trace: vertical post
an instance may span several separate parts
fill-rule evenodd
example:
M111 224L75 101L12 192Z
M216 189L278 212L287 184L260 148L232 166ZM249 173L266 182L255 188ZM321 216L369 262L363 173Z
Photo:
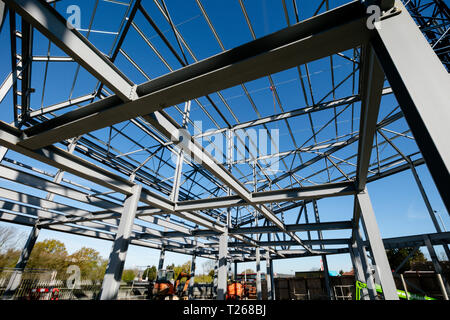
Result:
M417 184L423 199L426 206L429 214L437 232L441 234L442 231L436 217L424 188L419 177L414 165L410 159L410 165L411 171ZM449 248L447 244L443 245L448 260L450 260L450 252Z
M227 262L228 240L228 231L226 231L219 236L219 253L218 266L217 289L217 300L225 300L226 293L227 287Z
M359 228L354 234L356 242L355 250L357 250L361 262L363 275L365 278L368 290L369 296L371 300L375 300L377 296L376 288L375 284L377 281L376 276L372 270L370 262L367 256L367 253L362 240Z
M355 282L358 281L365 283L369 283L370 279L371 278L367 279L364 273L361 259L359 250L358 250L356 242L353 242L355 243L349 245L349 250L352 262L355 275ZM369 295L370 299L374 299L373 294L372 296L371 292L372 291L365 288L361 290L363 291L361 296L362 300L366 300ZM356 285L355 286L355 290L357 290ZM368 287L369 289L369 284Z
M0 163L2 162L4 157L8 151L8 149L6 147L0 146Z
M158 266L158 270L156 271L162 270L164 266L165 254L165 249L163 246L160 252L160 256Z
M370 245L376 267L379 275L384 297L387 300L398 300L398 297L395 282L390 267L377 223L367 189L365 191L358 193L356 196L365 232L366 232L366 237Z
M273 278L271 262L270 255L268 248L266 248L266 278L267 286L268 300L272 300L273 299L273 295L272 290L273 290L272 283L272 278Z
M261 275L260 256L260 248L258 247L255 248L256 262L256 286L257 300L262 300L262 296L261 279Z
M429 237L428 236L424 236L424 241L426 245L432 261L437 275L438 280L443 296L445 300L448 300L449 285L448 284L446 280L447 279L442 279L442 268L440 264L433 246Z
M117 298L124 266L128 248L129 245L137 207L139 202L141 191L141 185L135 185L132 189L132 194L127 196L124 203L123 212L121 216L119 226L117 232L109 258L109 261L104 278L100 295L100 300L113 300Z
M409 300L409 295L407 286L405 281L404 278L403 274L400 274L400 278L405 292L406 298L406 300Z
M450 139L448 139L448 123L450 123L450 111L448 107L448 101L450 101L450 78L446 69L400 0L395 0L395 4L398 14L382 20L371 40L372 45L406 119L438 190L447 209L450 213L450 197L448 191L448 182L450 178Z
M30 257L33 248L37 240L40 231L40 227L34 226L31 231L17 263L9 281L5 291L3 295L2 299L6 300L10 300L14 298L14 295L21 282L23 272Z
M219 261L218 258L215 262L214 269L213 287L213 292L216 296L217 299L217 295L218 279L218 265Z
M188 294L189 300L193 299L194 284L195 278L196 259L196 257L195 252L193 256L192 255L191 265L190 276L189 286L189 290Z
M333 296L330 283L329 275L329 271L328 267L327 258L325 254L322 254L321 256L324 272L325 283L327 294L329 299L333 300ZM313 206L315 215L315 219L316 223L320 223L320 219L316 200L313 200ZM317 230L319 240L323 240L323 235L321 230ZM324 245L322 243L319 248L324 249Z

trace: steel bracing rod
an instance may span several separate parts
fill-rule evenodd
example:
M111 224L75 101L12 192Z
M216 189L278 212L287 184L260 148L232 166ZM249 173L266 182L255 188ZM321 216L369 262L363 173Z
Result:
M99 239L114 241L114 235L110 233L88 229L81 227L70 226L62 225L56 225L54 226L50 226L42 227L42 229L46 229L68 233L83 236ZM0 209L0 221L11 223L19 224L29 226L34 226L37 220L34 218L13 214L4 211ZM150 242L132 238L131 244L151 248L158 249L162 248L160 244ZM176 247L171 246L169 249L171 251L186 254L190 254L190 249L181 247L180 246ZM200 249L197 250L199 257L201 253L201 255L207 258L212 258L207 251Z
M251 203L254 205L258 205L268 203L315 199L338 196L351 195L355 193L354 182L341 182L339 183L335 183L312 186L307 186L298 188L294 188L260 192L248 193L247 199L251 199ZM221 208L241 206L245 206L249 205L248 200L243 199L241 195L232 195L207 199L180 201L175 206L175 211L198 210L203 210L207 208ZM278 228L281 224L277 222Z
M47 37L61 49L97 78L105 84L119 96L122 101L130 101L136 99L136 94L134 88L134 84L122 73L96 48L77 31L73 28L68 28L66 20L53 8L48 4L44 2L36 0L3 0L7 5L16 12L23 17L23 19Z
M187 212L181 213L174 213L185 219L190 220L196 223L213 229L220 232L222 230L220 226L204 219L197 215ZM144 195L141 195L141 201L148 200L147 195L144 194L149 192L143 189ZM47 186L46 189L56 193L58 189L49 189L49 181L46 181ZM61 189L62 195L67 195L67 187ZM5 173L8 173L4 167L2 177L10 177ZM75 222L80 223L84 221L77 220L67 221L62 221L66 223L69 222ZM105 219L112 218L112 216L105 215L102 217L98 217L99 219L101 218ZM81 218L87 220L94 220L90 215L86 218L85 216ZM17 180L18 175L15 175L10 178L13 180ZM143 215L143 216L147 213L141 213L137 212L138 216ZM30 185L31 181L28 177L27 184ZM241 240L245 241L245 239L241 237L236 236ZM44 224L42 225L51 226L53 224ZM77 199L82 201L83 197L80 198ZM22 173L21 176L25 176L25 173ZM160 204L164 207L164 203Z
M282 230L284 230L283 223L263 205L257 205L252 202L252 197L251 192L248 191L243 184L238 181L234 176L221 165L215 162L212 156L187 133L183 133L183 137L180 136L179 125L163 112L156 112L149 116L145 116L145 119L155 127L160 132L167 137L175 140L181 141L180 138L183 138L181 147L183 148L185 153L190 154L196 161L200 163L215 176L222 181L241 197L246 203L252 205L255 209L259 211L264 215L272 222ZM299 242L301 243L301 240L294 234L290 235Z
M17 48L16 27L16 14L9 14L10 22L10 42L11 62L11 66L13 78L12 85L13 107L14 124L19 127L18 114L18 93L17 88L18 70L17 66L18 62ZM22 58L20 58L20 63L22 63Z
M106 98L84 107L67 113L62 116L50 120L41 125L36 125L26 131L26 135L34 136L24 140L22 144L34 149L65 139L117 123L195 98L248 81L254 80L266 74L274 73L294 66L354 47L365 41L368 33L366 29L361 26L365 24L365 14L358 2L349 4L262 38L256 40L186 67L138 86L137 91L141 97L130 103L122 104L116 96ZM353 37L343 37L352 31ZM341 40L336 41L340 34L343 36ZM309 50L301 50L303 46ZM256 64L261 67L255 69ZM304 53L299 56L298 52Z
M12 68L15 70L9 74L0 86L0 103L1 103L8 93L10 89L14 87L17 81L17 79L21 77L22 71L22 62L20 59L17 63L15 68Z
M432 208L427 195L421 181L415 168L410 157L405 156L401 151L383 132L379 131L379 133L384 139L410 166L411 172L416 182L425 204L428 212L437 232L442 232L441 228L437 220L434 212ZM446 255L450 258L450 252L448 246L444 246L445 251Z
M336 157L331 154L333 152L324 152L326 153L321 153L316 157L310 160L312 164L313 163L327 156L334 158L338 160L337 165L340 165L344 163L348 164L356 168L358 166L347 161L357 157L357 153L345 159L341 159ZM347 146L347 143L353 140L353 142L356 141L353 137L346 141L342 144L338 144L335 148L329 150L335 152L340 150L340 146L344 147ZM324 169L315 172L309 176L304 178L305 179L311 178L322 173L326 170ZM342 175L332 180L331 182L339 181L346 176ZM387 161L391 159L396 156L392 156L379 161L382 163ZM347 173L348 177L353 175L356 174L356 170ZM369 168L370 167L377 165L378 161L370 164ZM369 173L373 173L374 177L377 173L372 170L369 170ZM306 166L302 166L300 167L294 169L299 170L304 168ZM403 136L399 135L392 138L391 140ZM380 146L386 144L388 142L383 142L378 145ZM409 129L403 133L411 131Z
M106 170L92 164L76 156L70 154L58 148L51 146L35 152L17 146L17 142L19 133L18 130L4 123L0 123L1 129L4 129L0 133L0 144L1 144L15 151L22 153L35 159L76 175L118 192L125 194L129 194L132 183L123 178L113 174ZM141 197L140 201L151 205L159 209L170 212L174 211L174 203L167 199L148 190L143 189L141 193ZM220 229L219 225L215 225L200 216L187 212L185 213L177 213L180 217L194 220L192 222Z
M241 130L256 126L294 117L307 114L308 113L325 110L336 107L344 105L350 104L361 101L360 95L354 95L343 98L330 100L331 101L321 102L315 105L299 108L289 111L270 116L265 117L237 124L229 128L222 128L215 130L208 130L207 132L199 134L192 136L195 138L205 137L211 135L213 135L224 132L228 130ZM382 94L387 95L392 94L392 90L389 88L384 88Z
M389 81L419 148L421 151L438 190L447 209L450 213L450 198L447 191L450 178L450 142L448 138L447 125L450 121L450 112L448 106L450 99L450 79L446 70L401 2L395 0L395 6L400 13L382 21L380 26L371 42ZM405 57L404 52L413 52Z
M57 111L71 106L80 104L88 101L93 99L95 97L95 93L91 93L91 94L84 95L76 98L71 98L63 102L62 102L45 107L41 109L36 109L34 110L30 108L29 117L34 117L43 115L48 113Z
M173 69L154 46L150 42L140 29L133 23L133 26L139 34L151 48L155 52L159 58L172 73ZM198 99L194 99L197 103L202 109L209 118L215 123L216 123L206 110L207 109L203 108L201 103ZM150 79L142 70L138 69L149 81ZM250 141L258 152L258 148L255 144L251 138ZM178 61L183 65L181 66L186 66L186 63L181 60ZM214 102L207 96L205 96L209 99L213 106L215 106ZM147 20L152 21L150 17L146 13ZM245 148L250 154L251 152L245 144ZM190 120L189 121L196 129L196 125ZM230 128L231 124L227 122L225 118L224 120ZM175 106L180 113L183 114L176 105ZM236 148L237 152L242 153L242 151ZM259 166L263 173L265 169ZM147 11L141 8L142 13ZM196 62L197 60L194 55L193 57ZM242 173L238 168L238 170L242 175ZM218 128L219 126L217 123L216 125ZM127 60L130 60L129 56ZM237 139L240 139L239 135ZM215 145L213 142L211 145ZM237 119L235 120L239 123ZM269 177L266 175L267 179Z
M210 29L213 33L215 38L222 50L223 51L225 51L225 48L212 23L203 6L200 0L196 0L197 4L199 7ZM261 115L257 108L246 87L245 84L240 85L258 117L259 118L261 118ZM228 105L222 95L219 92L219 96L231 112L231 108L228 107ZM239 122L233 112L232 114L233 116L238 124L239 124ZM263 124L264 130L269 131L267 127ZM269 133L269 137L271 141L273 141L272 137ZM283 163L287 169L287 167L284 161L283 162ZM269 180L270 178L266 175ZM259 165L258 163L258 166L262 169ZM274 87L272 83L271 85Z

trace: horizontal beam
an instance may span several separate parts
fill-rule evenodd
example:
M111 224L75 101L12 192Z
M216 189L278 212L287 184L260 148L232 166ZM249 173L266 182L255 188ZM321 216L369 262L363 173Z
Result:
M304 224L286 225L286 229L291 232L319 231L328 230L339 230L352 229L353 225L352 221L343 221L341 222L332 222L312 223ZM262 226L258 227L251 227L231 229L229 231L230 234L254 234L271 233L278 232L278 230L272 226Z
M312 240L302 240L303 244L308 246L321 245L348 245L351 239L314 239ZM262 247L285 246L298 246L299 244L295 241L291 241L258 241L258 245ZM246 246L246 244L238 242L229 242L228 245L230 247L239 247ZM219 244L209 244L215 246Z
M69 28L66 20L53 8L47 3L37 0L3 0L6 4L23 18L28 23L38 30L95 77L110 88L114 92L118 95L122 101L130 101L135 99L135 89L134 85L124 74L120 72L110 60L83 36L73 28Z
M450 95L450 78L446 69L400 0L396 0L395 5L400 13L387 19L381 21L381 27L376 30L375 36L371 39L371 43L402 110L415 139L448 212L450 212L450 198L448 190L448 184L450 180L450 143L448 125L450 121L450 111L449 107Z
M343 182L339 183L324 184L315 186L308 186L302 187L250 193L251 204L259 204L281 202L316 199L349 195L353 195L356 189L353 182ZM238 196L234 195L235 196L228 196L195 200L181 201L175 204L175 211L196 210L203 210L215 208L221 208L241 206L246 206L250 204Z
M247 82L343 51L354 48L367 41L370 31L366 27L366 12L358 0L351 3L316 16L274 33L180 69L138 86L137 93L141 97L131 102L123 103L114 96L73 111L25 130L27 137L21 144L31 149L37 149L62 140L77 136L140 116L144 115L215 92Z

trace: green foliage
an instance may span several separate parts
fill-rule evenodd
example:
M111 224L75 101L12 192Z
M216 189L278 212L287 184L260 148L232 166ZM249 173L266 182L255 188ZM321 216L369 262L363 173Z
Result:
M44 269L58 272L58 278L64 279L68 276L67 269L70 265L77 265L80 269L82 279L99 280L103 279L107 265L107 260L102 258L99 252L91 248L84 247L70 255L68 253L64 244L60 241L53 239L46 239L35 244L26 267L28 269ZM15 267L20 256L21 251L12 247L13 242L17 243L18 239L22 236L13 229L9 228L0 227L0 231L6 231L0 238L0 268L8 268Z
M402 248L400 249L391 249L386 251L390 266L392 270L395 270L404 260L415 248ZM407 270L410 270L412 262L426 262L427 260L419 248L412 256L397 272L402 273Z
M122 281L126 282L130 282L133 281L137 274L137 270L127 269L123 271L122 277Z
M58 273L64 273L69 264L68 258L68 254L66 249L64 243L54 239L47 239L41 242L37 242L34 247L30 256L30 258L27 264L27 268L48 269L58 271Z
M212 283L213 281L213 277L209 275L202 274L200 275L196 275L194 279L194 283Z
M20 255L20 251L10 248L0 253L0 268L11 268L15 267Z
M73 265L77 265L80 269L82 279L87 279L96 280L102 279L105 273L107 265L107 260L101 257L99 252L91 248L84 247L70 255L67 260Z
M143 279L147 279L148 281L152 281L156 280L157 273L157 269L156 266L152 266L152 267L146 269L143 274Z

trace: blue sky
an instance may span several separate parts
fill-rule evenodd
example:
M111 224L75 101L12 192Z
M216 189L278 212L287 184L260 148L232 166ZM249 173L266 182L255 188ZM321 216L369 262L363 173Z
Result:
M368 187L382 236L390 237L435 232L411 172L407 171L372 183ZM92 92L97 82L91 75L74 63L50 63L47 68L44 63L33 63L32 84L36 90L31 99L32 108L36 109ZM222 52L195 2L168 0L167 5L174 22L192 50L196 59L200 60ZM226 50L253 40L237 1L202 0L202 2ZM105 53L109 54L127 6L106 1L99 1L89 40ZM245 5L257 38L287 26L281 1L269 0L245 0ZM152 80L170 71L142 40L136 31L131 29L122 47ZM305 100L299 85L299 76L295 68L272 75L285 112L311 103L311 95ZM280 106L274 103L268 79L262 78L245 84L262 117L281 112ZM95 248L106 258L111 247L111 242L43 230L39 239L54 238L63 241L70 253L84 246ZM331 88L330 60L326 58L308 64L315 102L320 101ZM353 199L349 197L320 200L318 204L322 221L350 220L353 210ZM255 118L256 114L240 86L220 91L241 123ZM182 67L139 12L134 20L145 35L167 60L172 70ZM441 215L446 228L450 228L449 217L426 167L422 165L417 169L434 209ZM131 267L157 264L159 252L151 249L131 246L128 254L126 266ZM275 272L286 273L320 267L320 257L274 262ZM62 0L55 6L60 13L67 17L66 8L73 3L81 7L81 29L88 29L95 0L72 1ZM288 120L298 145L311 145L311 130L306 116ZM143 1L143 5L175 48L181 54L169 25L159 11L153 1ZM6 23L0 35L0 43L5 44L0 51L0 83L10 71L9 27ZM136 84L148 80L135 69L120 53L115 64ZM335 83L338 83L351 73L352 64L346 59L333 56ZM267 125L268 129L280 129L280 151L291 150L293 145L284 122L276 122ZM336 110L342 113L338 120L339 135L351 133L351 108L340 107ZM330 270L351 270L351 263L347 254L328 257ZM202 121L204 130L215 127L213 121L206 116L197 103L192 102L191 119ZM147 147L155 145L155 141L136 129L127 127L123 132ZM0 120L12 122L12 96L10 92L0 104L1 111ZM310 17L317 7L317 1L296 1L300 9L300 20ZM47 55L49 41L36 32L34 55ZM379 119L383 119L396 105L393 95L383 97ZM332 109L314 114L314 126L317 130L332 117ZM214 93L211 97L230 123L235 124L235 120L218 95ZM204 97L198 99L221 127L227 125ZM117 136L114 143L123 152L139 149L123 137ZM11 152L8 157L24 160L29 164L53 173L55 169ZM354 94L350 79L335 92L337 98ZM415 152L417 148L414 142L405 138L398 138L399 144L404 152ZM165 262L180 264L191 258L184 255L168 253ZM334 135L335 126L328 126L317 137L319 141ZM355 152L356 144L335 154L343 159ZM286 1L290 24L296 22L291 1ZM181 114L172 106L166 110L176 121L181 122ZM322 162L300 172L303 177L324 166ZM391 126L392 130L401 131L408 129L402 119ZM93 134L100 139L106 139L109 129L101 129ZM354 108L354 128L359 125L359 103ZM173 168L167 167L161 169L160 174L169 177L173 175ZM65 55L53 44L50 48L50 54L56 56ZM144 152L138 152L133 156L136 161L143 161L148 155ZM249 174L251 170L247 165L240 165L243 175ZM13 183L0 179L1 187L14 187ZM393 148L387 147L383 150L384 157L393 154ZM85 181L66 173L65 178L78 182ZM286 223L291 223L295 218L290 212L286 214ZM183 48L189 64L196 60ZM332 8L349 1L330 1ZM290 155L285 161L298 164L298 159ZM342 233L327 232L325 237L343 236ZM30 188L25 191L39 195L43 193ZM303 154L303 161L312 158L313 154ZM317 181L325 181L326 173L317 177ZM254 264L244 264L239 269L250 267L254 269ZM282 187L288 186L289 179L280 183ZM193 192L201 191L200 187L194 187ZM350 51L344 53L350 57L354 53ZM18 227L19 230L28 231L26 227ZM55 113L70 111L73 107ZM192 133L194 128L189 125L189 129ZM117 129L126 125L118 124ZM81 31L86 37L88 32Z

